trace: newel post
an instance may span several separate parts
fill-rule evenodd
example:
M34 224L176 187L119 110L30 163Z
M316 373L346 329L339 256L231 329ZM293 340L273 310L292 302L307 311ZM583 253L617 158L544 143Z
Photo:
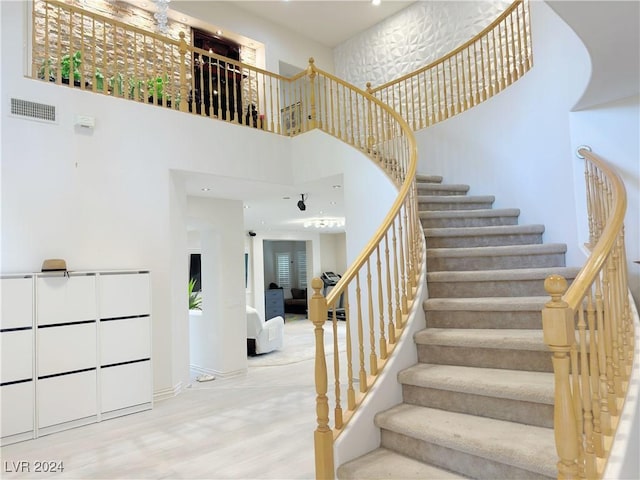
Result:
M309 130L314 129L318 127L317 122L316 106L315 83L316 77L317 75L314 63L314 58L310 56L307 72L310 82L310 112L308 120L309 120L308 126Z
M328 385L326 359L324 347L324 335L323 326L327 318L328 310L326 300L320 292L323 285L322 279L315 277L311 283L313 294L310 300L309 311L309 317L315 327L314 331L316 348L315 359L315 380L317 396L316 401L317 427L314 433L316 480L334 479L333 438L333 433L329 425L329 407L327 393Z
M188 112L187 98L188 100L188 87L187 83L186 62L187 44L185 40L185 33L181 31L179 34L180 39L179 42L180 68L180 98L179 107L180 111L184 112Z
M572 311L561 297L567 289L567 281L560 275L551 275L544 281L544 288L551 297L551 301L545 304L542 314L544 340L553 354L552 358L555 381L554 431L557 452L559 459L557 466L559 479L578 479L578 459L579 455L578 434L570 381L570 349L575 342L574 319Z

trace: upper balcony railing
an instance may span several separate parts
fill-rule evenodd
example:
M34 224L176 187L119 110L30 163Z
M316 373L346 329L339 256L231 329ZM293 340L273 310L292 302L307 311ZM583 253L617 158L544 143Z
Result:
M294 135L309 129L310 106L303 87L305 71L290 79L189 45L181 32L179 40L174 40L80 8L53 0L35 0L33 6L31 77L58 84L138 102L147 103L261 129L284 135Z
M437 60L416 71L369 90L371 94L396 110L415 131L427 127L463 112L495 95L523 76L532 66L532 46L528 3L522 0L516 0L494 21L469 41Z

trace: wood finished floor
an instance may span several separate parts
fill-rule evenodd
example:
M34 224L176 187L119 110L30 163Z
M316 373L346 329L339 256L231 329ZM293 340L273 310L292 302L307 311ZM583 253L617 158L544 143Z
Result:
M268 367L251 367L245 376L195 384L176 397L156 403L152 410L94 424L3 447L0 454L2 461L0 478L103 479L247 479L314 479L313 434L315 427L315 388L313 384L313 359L292 364ZM18 473L11 471L11 462L31 461L63 461L65 472L52 474Z

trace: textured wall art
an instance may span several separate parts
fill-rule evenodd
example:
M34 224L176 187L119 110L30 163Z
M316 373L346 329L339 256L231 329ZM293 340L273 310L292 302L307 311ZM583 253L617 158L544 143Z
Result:
M337 76L361 88L369 82L375 87L413 71L444 55L467 41L493 21L510 5L511 1L499 0L495 1L424 1L416 3L372 28L346 41L334 49L334 59Z

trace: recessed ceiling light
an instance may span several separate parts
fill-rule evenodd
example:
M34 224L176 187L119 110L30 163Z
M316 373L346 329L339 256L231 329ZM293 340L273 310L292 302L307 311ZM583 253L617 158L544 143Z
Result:
M377 6L381 4L381 0L372 0L372 5Z
M330 205L335 205L338 203L336 201L332 201L331 200Z
M285 196L281 198L284 200L288 200L292 197L289 196Z
M221 30L217 30L216 33L218 35L222 35L223 33L223 31Z
M338 189L342 187L340 186L342 185L336 184L331 187L334 189Z
M182 22L186 22L189 20L185 17L182 17L181 20Z
M250 207L250 206L245 204L243 207L245 209L249 209Z
M201 187L201 191L206 192L210 191L210 188L206 187L202 188Z

